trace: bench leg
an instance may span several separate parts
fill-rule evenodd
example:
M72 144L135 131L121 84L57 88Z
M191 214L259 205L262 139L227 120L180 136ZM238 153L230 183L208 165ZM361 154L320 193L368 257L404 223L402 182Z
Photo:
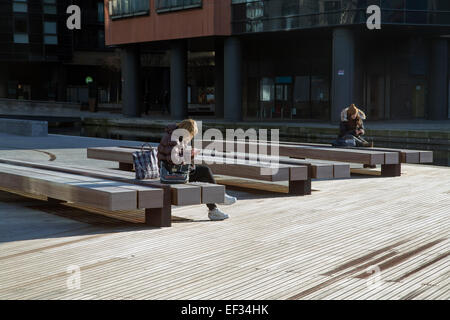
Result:
M386 165L381 165L381 176L384 177L394 177L401 176L401 164L388 164Z
M311 193L311 178L307 180L293 181L289 180L289 194L294 195L310 195Z
M151 208L145 209L145 224L149 226L156 227L171 227L171 192L170 188L164 188L163 199L163 208Z
M119 162L119 170L126 171L132 171L133 169L133 164L127 163L125 163Z

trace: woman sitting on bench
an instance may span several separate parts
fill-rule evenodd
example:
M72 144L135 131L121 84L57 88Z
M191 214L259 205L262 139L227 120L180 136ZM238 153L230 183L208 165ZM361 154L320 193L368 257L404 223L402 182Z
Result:
M344 109L341 113L341 118L339 139L344 139L346 140L350 138L354 141L356 146L361 147L368 147L369 143L361 136L365 134L363 122L366 118L366 116L364 112L356 107L354 103L349 107Z
M164 162L164 166L173 166L175 165L172 160L172 152L175 147L179 149L177 153L182 154L183 150L197 133L198 131L197 125L195 121L191 119L186 119L179 123L170 125L166 127L165 132L158 147L158 162ZM204 165L196 165L192 164L189 174L189 182L199 182L216 183L210 168ZM222 212L215 204L207 204L208 210L209 208L208 216L210 220L223 220L229 217L226 213ZM187 131L189 135L188 137L180 137L179 141L172 141L172 133L177 129L183 129ZM225 194L225 205L229 205L234 204L237 200L236 198ZM191 154L191 164L194 157L199 151L192 149Z

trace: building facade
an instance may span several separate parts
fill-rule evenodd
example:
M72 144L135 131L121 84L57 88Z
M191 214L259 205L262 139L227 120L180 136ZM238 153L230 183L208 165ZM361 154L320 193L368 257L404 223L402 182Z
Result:
M121 49L124 114L138 117L146 107L144 101L153 100L169 92L171 117L178 119L188 115L193 105L210 106L216 117L234 121L245 120L270 121L339 121L340 110L354 102L363 109L371 120L448 119L450 115L449 92L449 69L450 1L444 0L136 0L105 0L105 32L106 44ZM381 29L370 30L366 24L369 15L365 12L371 4L381 7Z
M119 98L121 84L120 73L120 58L114 61L115 52L105 46L104 31L104 4L102 0L1 0L0 5L0 98L32 100L41 100L84 103L88 101L88 88L85 78L90 77L95 81L100 102L116 102ZM81 9L81 30L69 30L65 24L69 15L66 11L71 4L77 4Z

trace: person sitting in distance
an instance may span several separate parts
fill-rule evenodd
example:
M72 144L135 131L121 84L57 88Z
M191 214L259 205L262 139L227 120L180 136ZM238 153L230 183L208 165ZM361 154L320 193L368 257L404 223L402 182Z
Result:
M352 105L342 111L341 114L340 131L339 138L344 138L351 137L355 142L356 146L361 147L368 147L370 144L364 139L362 137L365 133L363 121L367 118L364 112L356 107L354 103Z

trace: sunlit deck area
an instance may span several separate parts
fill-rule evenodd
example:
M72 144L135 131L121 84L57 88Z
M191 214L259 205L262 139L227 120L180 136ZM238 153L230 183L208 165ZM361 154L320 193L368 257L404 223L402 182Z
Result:
M202 205L174 208L173 228L149 228L142 224L143 211L111 213L94 210L88 211L72 205L50 204L43 200L0 190L0 299L9 299L450 299L449 284L450 168L421 165L403 165L401 177L354 176L350 179L314 181L312 196L294 196L228 191L239 198L238 203L230 207L220 206L232 217L224 222L208 221L206 207ZM40 149L55 155L54 161L66 164L83 162L87 165L112 166L110 162L86 159L83 149ZM0 156L38 161L49 161L48 154L31 150L2 150ZM70 269L80 269L80 288L73 288Z

